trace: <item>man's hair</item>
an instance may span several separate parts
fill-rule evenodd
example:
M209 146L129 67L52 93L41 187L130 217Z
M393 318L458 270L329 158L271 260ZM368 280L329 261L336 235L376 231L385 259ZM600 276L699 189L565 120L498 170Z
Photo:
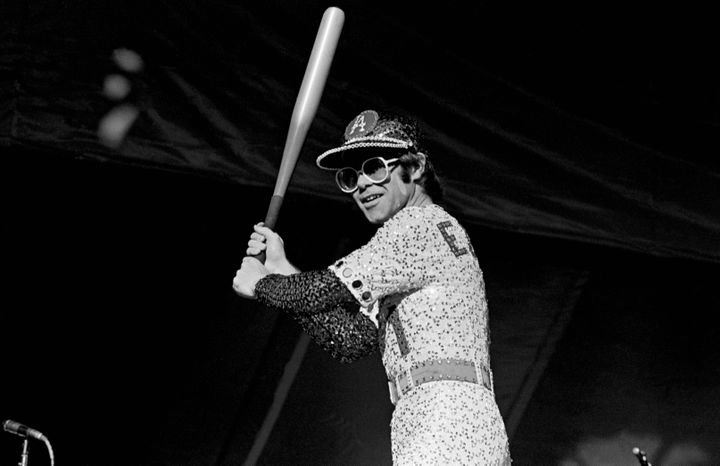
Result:
M439 204L444 201L444 194L442 185L439 177L428 155L424 151L425 161L425 166L424 171L420 178L416 181L430 197L435 203ZM401 176L402 182L409 183L411 179L410 174L410 169L416 169L420 167L419 158L416 152L408 152L400 156L399 163L403 170Z

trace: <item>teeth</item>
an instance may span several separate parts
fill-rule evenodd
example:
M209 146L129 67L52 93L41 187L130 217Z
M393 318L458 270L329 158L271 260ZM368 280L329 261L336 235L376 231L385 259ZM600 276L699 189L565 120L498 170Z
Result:
M375 195L372 195L367 197L362 201L365 203L367 203L372 201L382 196L378 194Z

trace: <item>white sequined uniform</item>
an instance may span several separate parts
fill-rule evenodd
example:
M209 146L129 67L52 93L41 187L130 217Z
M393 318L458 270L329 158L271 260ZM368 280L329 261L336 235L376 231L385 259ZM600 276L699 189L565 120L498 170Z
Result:
M487 306L483 276L468 236L457 220L439 206L406 207L382 225L367 244L329 267L347 287L380 328L383 363L389 380L397 380L398 376L427 361L446 359L472 361L479 367L490 368ZM391 423L393 461L395 465L490 465L510 463L506 430L492 391L482 384L482 377L480 384L449 380L433 381L413 387L397 401Z

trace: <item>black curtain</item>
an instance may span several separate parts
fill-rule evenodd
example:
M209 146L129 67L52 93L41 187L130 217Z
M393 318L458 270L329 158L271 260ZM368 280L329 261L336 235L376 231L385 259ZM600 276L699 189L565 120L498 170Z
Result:
M516 464L628 461L628 446L646 447L657 464L718 463L717 335L711 320L718 303L720 225L717 69L713 68L713 16L700 7L667 7L631 2L593 5L450 1L438 9L405 2L342 2L347 19L321 105L298 163L278 224L293 260L303 268L321 268L370 237L373 231L314 163L317 153L337 143L346 122L366 107L395 109L415 115L427 131L429 152L447 185L448 207L470 231L488 283L497 397L511 436ZM252 224L264 218L296 94L325 4L314 2L165 2L40 0L0 4L0 143L4 221L5 297L0 328L4 343L0 417L25 423L49 435L59 461L83 464L233 464L243 460L255 444L285 370L302 339L294 323L235 296L230 286ZM258 461L264 464L389 464L388 422L391 411L379 360L370 358L354 366L340 366L311 344L302 354L301 365ZM121 103L134 107L139 114L118 146L105 146L98 137L99 121ZM106 76L126 77L132 89L126 98L112 101L102 90ZM8 434L0 437L0 464L17 461L21 440ZM139 71L122 70L112 56L120 48L137 52L144 63ZM31 443L31 462L43 462L44 447Z

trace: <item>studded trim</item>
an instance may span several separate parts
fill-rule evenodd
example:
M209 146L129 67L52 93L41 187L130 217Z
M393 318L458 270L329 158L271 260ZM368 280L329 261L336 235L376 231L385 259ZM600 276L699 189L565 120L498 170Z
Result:
M376 351L378 346L378 334L376 325L365 315L361 313L356 300L341 281L329 269L305 272L288 276L273 274L267 276L258 281L255 290L258 301L271 308L285 312L295 319L309 336L322 348L327 351L335 358L346 363L352 362Z
M342 146L327 150L320 155L316 160L316 165L320 168L326 170L337 170L337 168L331 168L321 165L322 161L328 156L336 153L354 149L361 149L370 147L375 148L408 149L415 147L410 142L395 138L386 136L367 136L352 139L348 141Z

